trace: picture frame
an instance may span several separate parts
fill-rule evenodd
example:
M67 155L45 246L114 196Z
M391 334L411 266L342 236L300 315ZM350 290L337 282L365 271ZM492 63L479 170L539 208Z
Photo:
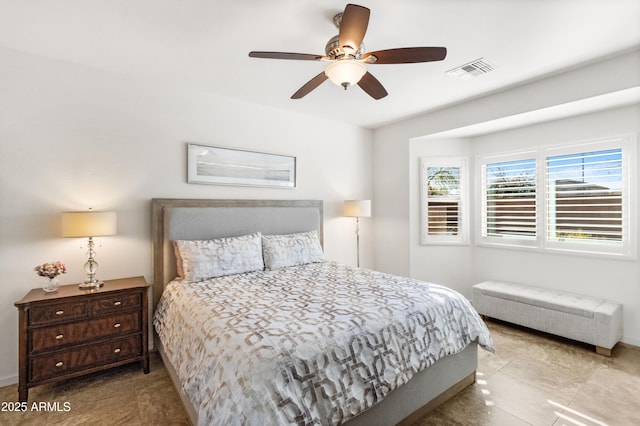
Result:
M187 150L188 172L187 183L204 184L288 188L296 188L296 157L292 156L217 146L211 146L192 143L187 143Z

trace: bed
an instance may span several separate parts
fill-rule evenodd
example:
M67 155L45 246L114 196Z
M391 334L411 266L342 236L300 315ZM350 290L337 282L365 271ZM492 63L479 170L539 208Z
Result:
M242 200L152 199L154 340L193 424L311 424L384 425L410 423L475 381L478 346L494 350L488 330L465 298L445 287L364 269L354 268L324 259L321 248L323 235L323 203L316 200ZM237 253L227 263L215 263L235 249Z

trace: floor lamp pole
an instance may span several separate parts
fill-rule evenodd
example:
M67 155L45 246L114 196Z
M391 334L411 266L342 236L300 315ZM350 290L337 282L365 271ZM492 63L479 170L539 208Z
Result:
M359 216L357 216L356 219L356 231L357 253L357 265L358 269L360 266L360 262L359 264L360 258L360 251L359 232L360 229L359 224Z
M357 255L357 267L360 268L360 217L371 217L371 200L344 200L344 216L349 217L356 217L356 226L355 231L356 235Z

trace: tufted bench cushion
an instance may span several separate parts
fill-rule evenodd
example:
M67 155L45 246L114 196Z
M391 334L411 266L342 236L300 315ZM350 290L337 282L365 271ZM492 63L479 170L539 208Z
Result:
M622 337L622 305L602 299L533 286L493 281L486 281L473 286L473 303L478 312L483 315L594 345L599 354L610 355L611 349Z

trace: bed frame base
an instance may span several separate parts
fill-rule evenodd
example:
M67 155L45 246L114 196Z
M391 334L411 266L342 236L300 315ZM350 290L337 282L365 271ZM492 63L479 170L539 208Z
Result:
M469 374L450 387L443 390L439 393L438 385L439 381L437 376L450 375L462 364L467 363L467 359L472 357L477 359L477 344L471 344L460 353L446 357L440 360L430 368L419 373L412 380L409 385L414 384L413 389L405 389L407 385L392 392L384 399L385 403L377 405L345 423L345 426L376 425L386 425L395 424L399 426L409 426L428 414L466 388L476 382L476 373L475 369ZM176 372L172 365L167 358L158 336L154 335L155 347L158 351L165 367L180 397L189 421L193 425L198 425L198 414L187 397L183 392ZM434 397L413 411L406 417L397 417L402 412L390 412L388 408L403 404L414 395L424 393L428 394L433 392L437 393ZM415 388L429 380L437 382L422 390L422 392L416 392Z
M154 347L160 355L163 363L172 381L174 386L180 397L184 409L191 424L196 426L198 423L198 415L188 398L183 391L176 371L168 359L165 353L161 341L154 331Z
M408 426L413 424L431 412L469 386L475 383L476 379L476 373L474 372L466 377L426 404L398 423L398 426Z
M472 343L460 352L440 359L430 367L416 374L405 384L388 394L381 402L345 423L345 426L370 426L411 425L464 389L475 382L477 363L477 343Z

